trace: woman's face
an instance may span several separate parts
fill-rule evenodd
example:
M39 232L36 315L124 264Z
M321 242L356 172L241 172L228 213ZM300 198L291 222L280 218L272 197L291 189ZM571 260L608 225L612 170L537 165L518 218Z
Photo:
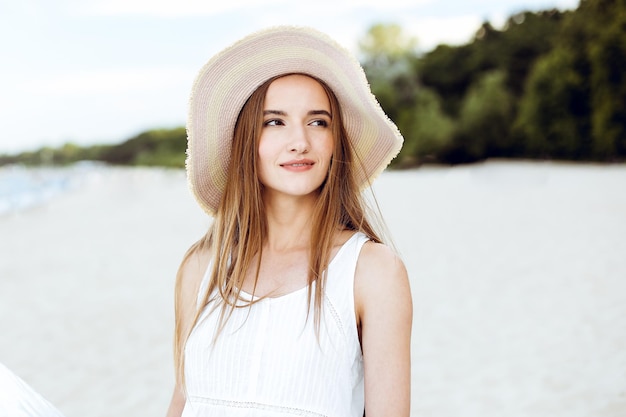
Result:
M302 75L289 75L275 80L270 85L266 94L263 112L263 125L259 145L259 178L264 187L265 195L279 194L295 196L307 196L316 192L326 178L334 146L334 140L331 129L332 118L329 99L323 87L315 79Z

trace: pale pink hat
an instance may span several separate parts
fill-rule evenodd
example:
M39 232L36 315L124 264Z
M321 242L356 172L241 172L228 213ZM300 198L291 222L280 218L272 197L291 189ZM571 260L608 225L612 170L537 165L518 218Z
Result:
M233 133L237 118L245 102L259 86L272 77L292 73L301 73L313 76L325 82L337 96L340 105L345 129L359 160L363 163L364 173L360 169L357 178L361 189L367 187L387 166L398 153L403 143L403 138L396 126L386 115L371 92L361 65L349 52L325 34L311 28L280 26L253 33L212 57L201 69L192 88L187 125L188 143L186 167L190 188L201 207L211 215L215 214L226 185Z

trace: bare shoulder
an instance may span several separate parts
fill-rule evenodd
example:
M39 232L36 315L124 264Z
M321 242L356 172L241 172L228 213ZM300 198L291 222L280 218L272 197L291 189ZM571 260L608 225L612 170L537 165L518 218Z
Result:
M358 259L356 274L357 285L371 286L408 285L408 274L403 261L391 248L383 244L369 241L364 244Z
M183 286L199 286L200 283L209 264L211 255L210 250L205 246L194 244L189 250L185 256L181 264L178 279Z
M362 318L369 306L377 306L377 309L386 306L392 305L406 310L405 314L412 314L412 302L408 274L404 262L396 252L386 245L369 241L364 244L358 259L355 277L355 298L358 315Z
M182 261L177 275L176 290L176 297L177 313L181 316L187 318L195 314L196 302L200 286L209 264L211 255L210 250L205 246L198 244L194 244L188 251Z
M358 266L364 265L368 268L374 268L378 269L383 268L386 270L393 269L398 269L400 270L395 272L402 272L406 275L406 270L402 260L395 251L385 244L368 241L363 246L358 262Z

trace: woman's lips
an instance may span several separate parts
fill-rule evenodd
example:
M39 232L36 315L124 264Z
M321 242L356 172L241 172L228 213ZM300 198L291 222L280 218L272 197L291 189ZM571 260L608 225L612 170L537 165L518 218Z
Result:
M280 164L280 166L290 171L297 172L306 171L312 168L314 164L314 161L305 159L300 160L294 160L285 162Z

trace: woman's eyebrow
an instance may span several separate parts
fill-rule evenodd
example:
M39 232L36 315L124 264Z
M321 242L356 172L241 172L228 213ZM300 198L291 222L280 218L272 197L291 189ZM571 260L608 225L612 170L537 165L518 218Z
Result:
M272 115L287 116L287 112L280 110L264 110L263 113L264 116L268 115ZM326 110L312 110L308 112L307 111L307 115L325 115L330 118L332 118L331 113Z
M330 118L332 119L332 115L328 111L324 110L312 110L308 112L308 115L325 115Z
M288 114L284 111L278 110L264 110L263 113L264 117L266 115L276 115L285 116Z

